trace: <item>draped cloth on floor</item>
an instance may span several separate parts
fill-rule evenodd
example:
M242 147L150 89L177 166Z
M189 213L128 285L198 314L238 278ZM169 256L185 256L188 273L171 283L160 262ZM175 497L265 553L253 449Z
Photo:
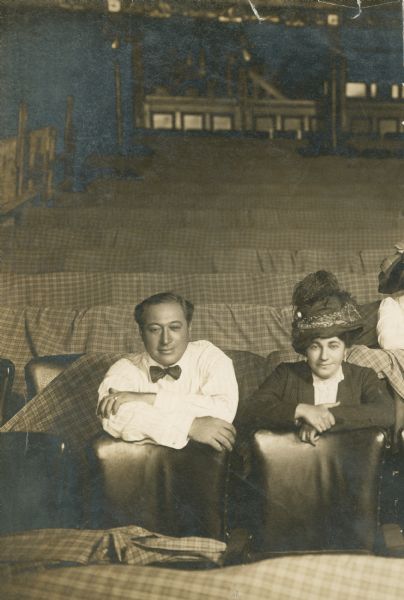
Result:
M215 566L221 566L226 544L210 538L194 537L172 537L154 533L134 525L105 530L47 529L28 531L2 536L0 540L0 572L3 583L7 578L24 571L41 570L48 567L116 563L130 565L141 565L160 564L177 562Z

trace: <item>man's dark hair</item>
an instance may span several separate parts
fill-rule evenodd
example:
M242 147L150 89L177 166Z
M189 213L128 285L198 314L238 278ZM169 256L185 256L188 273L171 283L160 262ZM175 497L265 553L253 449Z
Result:
M180 305L184 313L188 325L191 323L194 309L194 305L189 301L172 291L168 291L152 295L144 300L135 307L134 316L136 322L142 330L144 323L143 317L145 309L150 306L166 303L176 303Z

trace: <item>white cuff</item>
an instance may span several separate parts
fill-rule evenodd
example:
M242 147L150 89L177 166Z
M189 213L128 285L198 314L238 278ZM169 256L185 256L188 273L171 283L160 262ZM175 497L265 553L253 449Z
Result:
M165 430L160 440L158 440L160 444L177 449L181 449L187 445L189 432L195 417L191 413L185 412L180 415L177 413L173 422L166 425Z

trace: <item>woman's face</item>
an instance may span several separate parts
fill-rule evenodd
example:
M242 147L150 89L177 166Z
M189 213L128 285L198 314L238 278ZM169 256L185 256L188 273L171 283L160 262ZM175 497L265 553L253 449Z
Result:
M313 372L321 379L328 379L334 375L338 370L345 357L345 344L339 337L333 337L331 338L318 338L314 339L306 351L307 362Z

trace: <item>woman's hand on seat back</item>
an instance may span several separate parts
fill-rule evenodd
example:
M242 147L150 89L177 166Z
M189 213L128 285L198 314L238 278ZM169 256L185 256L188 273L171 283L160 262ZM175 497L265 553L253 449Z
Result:
M322 433L332 428L335 424L335 417L329 409L338 406L340 403L326 404L315 406L302 403L296 407L295 415L295 419L300 420L316 429L318 433Z

